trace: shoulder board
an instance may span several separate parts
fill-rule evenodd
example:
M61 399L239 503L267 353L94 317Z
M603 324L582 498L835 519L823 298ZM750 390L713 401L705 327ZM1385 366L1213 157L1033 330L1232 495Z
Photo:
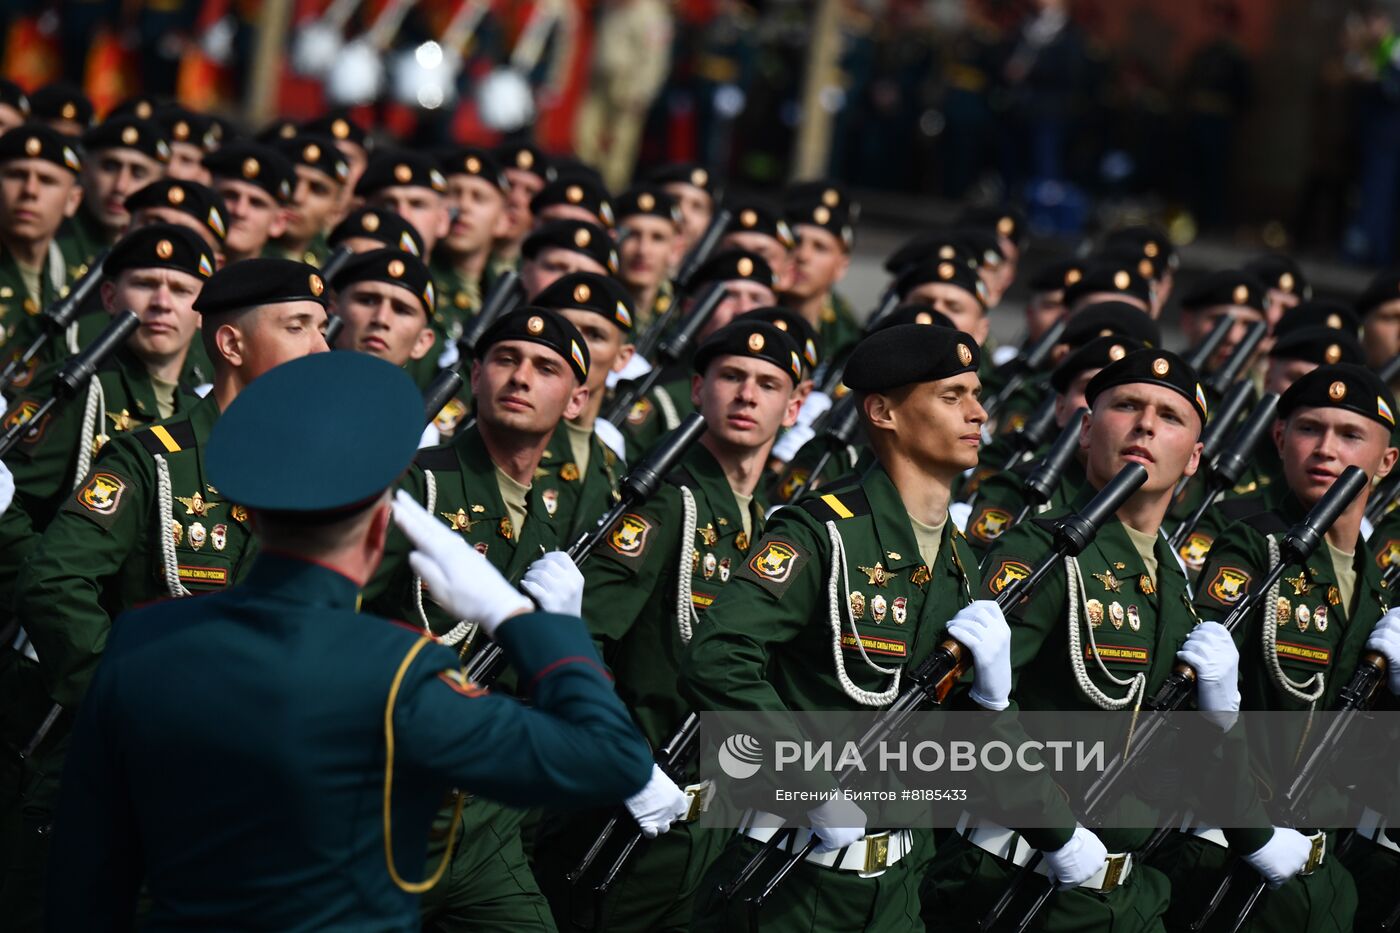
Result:
M416 465L423 469L438 472L460 471L460 461L454 449L449 445L431 447L420 450L417 454L414 461Z
M700 485L688 467L684 466L679 466L665 477L665 482L671 485L678 486L687 486L693 489Z
M1243 516L1226 516L1237 520L1264 535L1286 532L1290 526L1277 513L1271 510L1266 510ZM1248 503L1257 507L1258 503Z
M1226 525L1239 521L1261 517L1265 515L1271 516L1281 523L1281 519L1272 511L1260 511L1261 504L1258 498L1253 496L1224 499L1215 506L1225 521Z
M848 519L872 513L869 503L863 490L858 485L826 492L819 490L803 498L796 504L820 522Z
M142 446L153 455L167 455L194 448L196 444L196 438L193 429L188 420L154 424L133 433Z

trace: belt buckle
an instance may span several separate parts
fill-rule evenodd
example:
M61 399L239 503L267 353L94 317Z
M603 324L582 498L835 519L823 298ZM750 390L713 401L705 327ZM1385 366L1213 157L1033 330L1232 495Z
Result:
M702 814L707 811L713 796L714 786L713 781L707 780L696 784L685 786L684 792L689 801L687 810L679 822L692 823Z
M873 873L882 872L887 869L889 858L891 831L885 831L877 834L867 835L864 840L865 848L864 873Z
M1107 894L1114 890L1119 885L1130 855L1126 854L1112 855L1107 858L1107 862L1104 880L1102 884L1098 889L1100 893Z
M1321 866L1325 859L1326 849L1326 832L1320 832L1310 838L1311 850L1307 862L1299 874L1305 876L1312 874Z

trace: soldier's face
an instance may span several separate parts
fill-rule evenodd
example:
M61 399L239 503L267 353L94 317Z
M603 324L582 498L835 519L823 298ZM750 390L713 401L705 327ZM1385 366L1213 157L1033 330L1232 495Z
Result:
M247 314L236 324L221 325L217 339L224 359L238 369L239 376L245 384L278 365L298 358L329 350L323 337L328 317L325 308L315 301L295 301L260 307ZM224 331L237 331L233 336Z
M375 193L368 201L369 205L393 211L413 226L424 243L425 255L430 254L434 246L447 234L450 218L444 198L430 188L414 186L390 186Z
M24 123L24 117L22 113L14 107L7 104L0 104L0 135L9 130Z
M793 265L791 253L781 241L769 235L751 232L728 233L721 242L721 249L735 248L755 253L763 257L768 263L777 281L776 287L777 291L786 291L791 287L793 276Z
M609 372L622 370L633 355L634 347L628 343L622 330L601 315L593 311L565 308L560 311L580 332L588 346L590 362L588 385L591 395L604 392L606 379Z
M140 326L128 340L128 347L146 363L161 363L185 352L199 330L200 316L192 307L202 288L203 280L193 274L169 268L126 269L115 280L102 283L102 299L107 312L113 314L122 309L131 309L140 317Z
M124 206L125 196L164 176L164 166L159 161L136 150L125 148L111 148L91 154L84 166L82 181L85 203L103 227L125 229L131 217Z
M756 309L775 305L777 300L773 290L761 283L745 279L726 281L724 285L727 295L719 304L697 337L696 344L701 343L708 337L730 323L740 316Z
M915 463L922 472L949 481L957 474L978 464L982 428L987 416L980 402L981 384L975 373L964 373L945 379L916 384L889 394L873 393L865 399L866 420L872 432L892 432L897 454Z
M461 254L479 254L490 249L494 239L507 232L506 197L493 184L479 177L463 174L454 174L447 177L447 197L449 205L457 209L457 216L452 220L444 244L454 252Z
M285 230L285 216L281 206L266 190L242 180L217 178L214 188L224 200L229 223L225 244L227 252L238 259L259 255L268 241L282 235Z
M428 316L420 299L407 289L384 282L359 282L348 287L337 296L335 311L345 322L337 339L336 348L367 353L399 366L427 355L435 340L435 335L428 323Z
M510 184L506 206L507 222L503 239L517 243L525 238L534 225L534 218L530 208L530 202L545 186L545 180L532 172L517 168L506 168L505 173Z
M798 298L811 298L824 294L843 278L849 267L849 256L841 240L825 228L808 224L799 224L793 228L797 239L797 247L793 252L794 264L792 282L789 291Z
M678 227L668 219L649 215L637 215L627 217L624 226L630 234L623 238L618 248L621 269L620 278L631 287L639 289L659 286L671 267L679 258L678 250L681 242Z
M591 257L581 253L557 247L546 247L521 266L521 280L527 295L534 297L565 275L574 272L588 272L601 275L607 275L609 271Z
M1281 395L1298 379L1315 369L1319 364L1310 361L1275 358L1270 358L1265 377L1264 391Z
M1400 298L1380 305L1366 315L1363 324L1362 337L1369 365L1375 369L1384 365L1400 352Z
M1293 412L1286 421L1275 422L1274 436L1283 464L1284 474L1290 488L1305 506L1312 506L1348 466L1358 466L1375 479L1384 478L1395 465L1397 449L1389 446L1389 432L1380 424L1355 412L1334 408L1306 408Z
M1080 450L1085 459L1087 475L1096 486L1102 487L1128 463L1139 463L1148 470L1148 478L1141 490L1146 493L1170 492L1182 476L1195 475L1201 447L1198 440L1202 426L1195 410L1180 394L1163 386L1147 383L1132 383L1107 388L1097 398L1080 436Z
M171 156L165 174L171 178L199 183L208 186L211 180L210 172L202 165L203 151L200 146L187 142L171 142Z
M511 340L493 344L482 359L473 364L471 382L478 409L479 421L489 428L529 437L541 437L553 431L561 419L578 417L588 397L588 389L577 383L572 369L560 354L545 346L528 341Z
M733 451L753 451L771 444L780 427L793 426L801 403L791 376L779 367L765 360L737 355L718 356L710 363L704 375L692 377L692 402L705 417L707 426L707 445L716 443Z
M985 342L989 329L989 322L985 311L976 297L963 288L946 282L927 282L912 289L904 298L904 303L919 303L928 304L951 319L957 328L973 337L979 347Z
M293 199L286 212L286 233L295 243L302 244L310 241L318 234L330 228L337 221L341 207L341 185L325 173L303 165L297 165Z
M1064 294L1063 290L1035 293L1028 303L1026 309L1026 316L1028 336L1030 340L1039 339L1066 311L1063 299Z
M665 185L663 190L675 197L682 216L681 228L684 247L688 249L703 235L713 216L713 201L709 194L702 188L685 183L673 182Z
M38 159L15 159L0 165L0 229L15 239L35 242L49 239L56 233L64 218L73 215L81 201L82 193L74 174L50 162Z

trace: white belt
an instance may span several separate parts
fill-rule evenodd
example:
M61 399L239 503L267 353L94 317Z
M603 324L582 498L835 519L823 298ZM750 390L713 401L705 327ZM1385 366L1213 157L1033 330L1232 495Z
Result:
M1384 848L1400 854L1400 847L1386 835L1386 823L1382 814L1368 807L1364 807L1356 828L1357 833Z
M822 852L811 851L804 859L808 862L837 870L857 872L861 877L877 877L908 854L912 847L912 833L906 829L870 834L845 849ZM748 810L738 830L741 834L760 843L766 843L787 825L783 818L763 811ZM783 851L791 853L800 851L806 846L812 835L809 828L797 828L787 841L778 845Z
M977 821L965 812L956 829L964 838L981 849L1018 867L1024 867L1030 860L1036 850L1013 830L985 820ZM1106 894L1125 883L1132 871L1133 858L1131 853L1109 853L1099 871L1077 886ZM1047 877L1051 874L1049 865L1042 859L1037 865L1036 872Z
M713 780L706 780L686 785L682 790L688 799L689 803L687 811L677 822L687 823L695 821L701 815L707 811L715 792L715 786Z

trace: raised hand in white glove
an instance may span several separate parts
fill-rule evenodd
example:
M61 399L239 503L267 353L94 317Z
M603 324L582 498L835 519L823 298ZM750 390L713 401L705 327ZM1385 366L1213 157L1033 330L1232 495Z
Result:
M1378 652L1386 658L1389 690L1395 694L1400 694L1400 607L1388 611L1379 621L1373 629L1365 645L1368 650Z
M1245 860L1263 876L1270 888L1275 889L1283 885L1305 867L1311 853L1311 841L1298 831L1288 828L1274 827L1272 839L1252 854L1245 856Z
M1010 648L1010 630L999 605L992 600L977 600L960 610L948 624L948 634L971 652L974 663L974 684L969 695L977 703L987 709L999 711L1008 708L1011 685Z
M1069 841L1059 849L1045 852L1044 859L1051 871L1053 880L1061 887L1074 887L1090 879L1102 868L1107 856L1106 847L1093 832L1083 827L1077 827Z
M815 852L829 852L845 848L864 838L867 818L862 809L849 800L836 797L807 812L811 830L820 839Z
M1240 711L1241 697L1238 685L1239 653L1231 635L1223 625L1215 621L1203 621L1191 630L1176 657L1192 667L1195 674L1197 708L1203 712L1232 714ZM1235 720L1231 716L1228 722L1221 722L1222 728L1228 730Z
M553 551L545 554L530 565L522 579L521 586L538 604L544 611L570 615L581 616L584 578L572 559L563 551Z
M4 514L11 505L15 491L15 482L12 474L4 464L0 461L0 515Z
M533 609L530 600L513 586L478 552L461 537L435 518L406 492L399 489L393 501L393 518L415 549L408 557L411 567L427 586L431 598L455 617L477 624L489 637L509 617Z
M626 806L638 824L645 838L653 838L668 831L672 824L686 814L690 804L689 797L662 770L659 766L654 764L650 779L643 789L626 801Z

